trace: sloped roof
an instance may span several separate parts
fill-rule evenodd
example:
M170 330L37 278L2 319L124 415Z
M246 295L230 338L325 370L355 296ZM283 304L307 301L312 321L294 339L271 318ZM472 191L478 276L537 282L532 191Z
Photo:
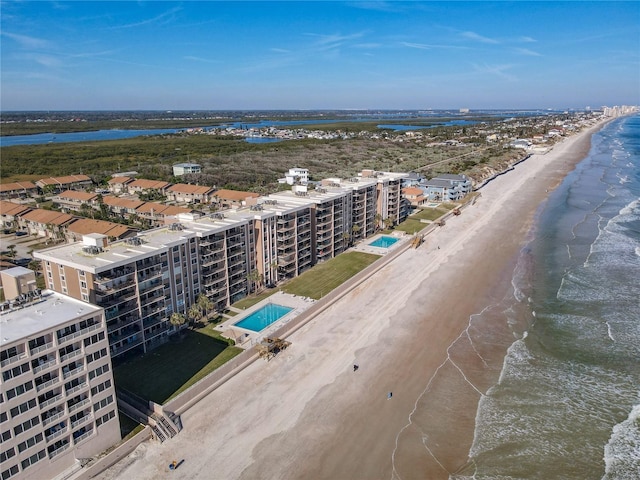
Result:
M215 196L225 200L237 201L241 201L247 198L257 198L261 195L253 192L239 191L224 189L220 189L215 192L214 195Z
M402 193L406 195L409 195L418 196L423 194L423 190L421 188L415 187L406 187L402 189Z
M115 184L124 184L133 181L134 179L130 177L124 176L117 176L119 177L114 177L110 179L107 183L112 185Z
M97 194L81 191L70 190L66 190L58 195L58 198L62 199L77 200L87 202L91 201L97 198Z
M17 204L7 201L0 201L0 214L5 215L9 215L14 216L19 215L31 210L31 207L23 205Z
M36 184L44 186L49 185L61 185L70 184L78 182L82 182L91 181L90 177L86 175L69 175L71 176L55 177L43 178L36 181Z
M180 183L181 184L175 184L167 189L169 192L189 194L197 194L204 195L210 193L214 191L213 187L184 184Z
M138 179L128 184L128 188L154 189L163 189L169 186L170 183L163 181L159 181L143 179Z
M145 202L139 200L135 200L117 197L109 195L103 196L103 204L114 207L119 207L131 209L135 209L139 207L145 203Z
M4 184L0 184L0 192L6 192L24 190L33 189L37 188L35 184L31 182L26 181L24 182L16 182Z
M94 233L106 235L110 237L122 238L136 231L127 226L107 221L83 218L84 219L78 219L68 226L66 230L80 235L84 235Z
M76 218L69 214L60 212L41 209L36 209L22 215L22 218L31 222L43 224L48 224L61 226L70 222Z

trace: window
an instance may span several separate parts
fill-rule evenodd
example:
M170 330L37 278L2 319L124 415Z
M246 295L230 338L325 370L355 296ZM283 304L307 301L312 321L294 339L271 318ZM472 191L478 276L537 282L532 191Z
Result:
M109 371L109 366L110 365L106 364L94 370L89 373L89 378L90 380L94 378L103 374L104 373Z
M10 399L22 394L29 390L33 389L33 383L34 382L30 381L11 389L6 391L7 399Z
M91 389L91 394L94 395L103 391L111 387L111 382L112 381L108 380L104 382Z
M8 441L11 437L11 431L9 430L7 430L0 435L1 441L2 442Z
M28 371L29 371L29 365L30 364L26 363L19 366L12 368L11 369L4 372L3 371L2 377L3 375L3 381L6 381L10 379L18 376Z
M18 450L20 453L42 441L44 437L42 433L38 433L38 434L18 444Z
M11 417L14 418L18 415L23 413L36 406L36 401L35 399L31 399L31 400L11 409Z
M95 334L89 337L84 339L84 343L85 347L89 346L102 340L104 340L105 336L104 332L100 332L97 334Z
M29 429L39 424L39 417L37 416L19 425L14 428L14 433L16 436Z
M115 411L113 410L108 413L104 415L96 420L96 425L98 428L101 424L105 423L115 417Z
M46 456L45 450L44 449L39 452L22 461L21 464L23 470L34 464Z
M106 398L94 404L94 411L98 412L97 411L105 407L113 402L113 396L111 395Z
M87 355L86 360L87 358L87 364L88 364L98 359L107 355L107 350L108 349L104 348L92 354Z
M0 453L0 463L4 463L8 459L14 456L15 454L15 449L12 447L5 451Z
M10 468L6 470L4 470L1 474L1 480L7 480L18 473L19 473L19 470L17 465L15 465Z

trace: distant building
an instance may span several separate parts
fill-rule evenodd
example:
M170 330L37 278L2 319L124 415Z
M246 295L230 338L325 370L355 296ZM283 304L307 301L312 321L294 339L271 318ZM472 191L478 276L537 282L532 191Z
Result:
M173 165L173 176L181 176L187 174L199 174L202 170L201 165L193 163L182 163Z
M0 271L0 277L4 294L6 300L13 300L20 296L36 290L36 275L34 271L27 268L17 266Z
M8 200L9 199L25 199L36 196L38 192L36 185L31 182L16 182L14 183L9 183L0 185L0 198Z
M181 184L175 184L168 188L166 193L167 199L182 203L210 203L216 188L206 186L192 185L179 183Z
M224 189L218 189L213 195L221 208L234 208L243 206L247 204L247 202L258 198L259 194L252 192L240 191Z
M45 191L49 189L56 193L66 190L81 190L91 186L93 183L90 177L86 175L71 175L69 176L43 178L35 182L36 186Z
M309 179L309 173L308 169L294 167L288 170L290 171L286 173L284 179L279 179L279 183L286 183L290 185L299 184L303 185L308 183Z
M0 306L0 320L2 327L0 342L0 370L3 378L0 387L0 427L2 442L0 446L1 478L16 480L53 478L78 465L80 459L93 457L121 440L116 398L103 309L51 291L36 291L14 302L6 302Z

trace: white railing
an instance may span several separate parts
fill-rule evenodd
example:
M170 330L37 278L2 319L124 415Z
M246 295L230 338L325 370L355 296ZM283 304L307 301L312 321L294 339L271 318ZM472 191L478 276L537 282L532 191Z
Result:
M33 371L34 374L48 368L57 363L55 359L56 358L53 359L48 361L34 368Z
M61 453L68 448L70 444L67 444L50 453L49 456L50 459L54 458L56 456Z
M84 382L66 391L67 396L68 396L89 386L88 385L86 382Z
M3 367L14 363L26 357L26 353L22 351L22 353L4 360L0 362L0 366Z
M63 378L66 379L83 371L84 371L84 365L69 371L63 374Z
M45 401L40 404L40 408L42 409L57 402L58 401L60 401L63 397L62 393L59 394Z
M41 352L53 347L53 342L49 342L45 344L34 348L30 350L31 355L33 356Z
M103 325L100 324L96 324L81 330L72 334L70 334L58 339L58 344L62 344L91 332L98 329Z
M58 412L58 413L46 418L42 421L42 425L45 426L51 423L52 423L59 418L60 418L65 414L64 410L60 412Z
M52 434L46 436L46 441L49 442L54 439L60 436L65 433L66 433L67 429L66 425L65 427L60 429Z
M83 349L79 348L78 349L74 351L64 355L60 358L60 363L62 363L72 358L82 355L82 350Z
M59 382L59 378L57 377L39 385L37 385L36 390L39 391L40 391Z
M90 400L91 399L87 398L69 407L69 413L71 413L79 409L90 402Z

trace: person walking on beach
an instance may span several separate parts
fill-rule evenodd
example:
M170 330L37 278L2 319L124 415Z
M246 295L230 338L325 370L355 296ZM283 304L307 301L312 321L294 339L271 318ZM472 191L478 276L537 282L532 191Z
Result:
M391 393L393 392L388 392L387 397L388 401L389 400L391 399L393 394Z
M358 370L359 369L359 365L358 364L354 364L353 366L353 370L354 372Z

